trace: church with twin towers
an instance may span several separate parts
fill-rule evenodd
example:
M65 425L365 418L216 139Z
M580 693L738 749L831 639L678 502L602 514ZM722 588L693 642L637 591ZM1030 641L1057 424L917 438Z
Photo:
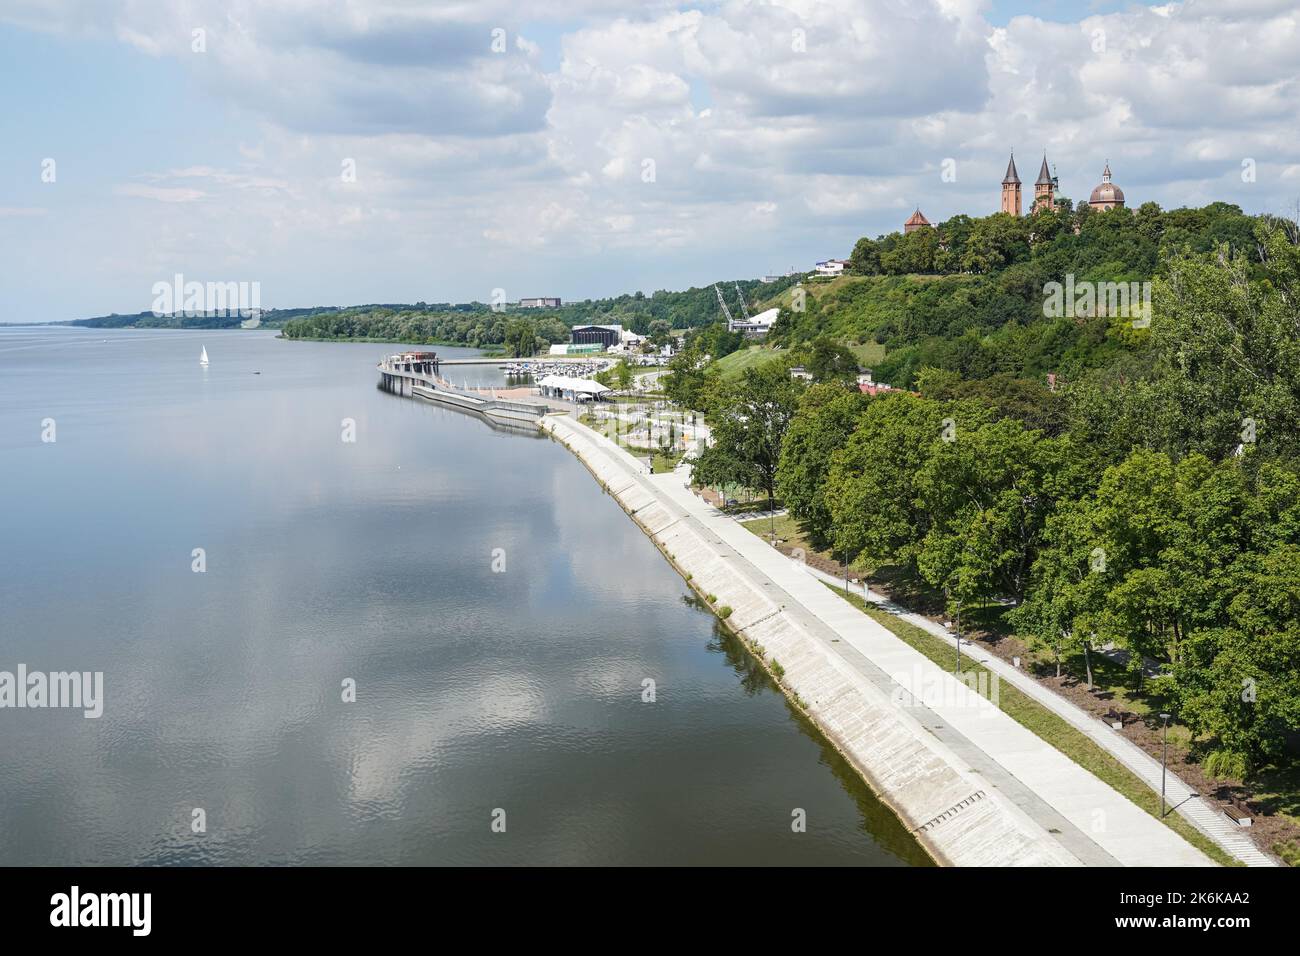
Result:
M1042 209L1050 210L1054 208L1058 183L1057 177L1050 171L1045 152L1039 173L1034 185L1033 201L1030 210L1030 215ZM1112 182L1111 170L1107 161L1102 177L1102 182L1093 189L1088 202L1094 210L1102 211L1125 206L1124 192ZM1001 205L1000 211L1018 217L1022 215L1022 183L1017 171L1012 152L1002 184Z
M1029 210L1030 215L1042 209L1053 210L1057 197L1058 179L1050 169L1045 152L1038 176L1033 186L1034 190L1032 203ZM1091 192L1088 204L1094 211L1104 211L1125 206L1125 198L1123 190L1113 183L1111 170L1107 160L1102 176L1102 181ZM1002 184L1000 212L1019 217L1023 216L1022 201L1022 182L1018 174L1012 152ZM904 233L910 233L919 229L931 227L931 224L918 207L904 225Z

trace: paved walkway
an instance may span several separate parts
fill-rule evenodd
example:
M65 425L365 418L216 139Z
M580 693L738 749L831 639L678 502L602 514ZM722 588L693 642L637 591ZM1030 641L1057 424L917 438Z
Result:
M824 652L843 658L869 682L887 689L925 722L926 727L970 763L971 772L981 776L1081 861L1094 865L1157 866L1206 866L1213 862L1184 839L1018 723L866 615L831 592L799 562L787 558L691 492L681 472L650 476L637 473L635 463L606 439L599 439L631 475L713 539L735 554L734 568L762 585L782 603L783 612L802 619L824 644Z
M1097 718L1040 683L1027 673L972 642L962 640L962 652L1065 720L1110 754L1158 794L1161 786L1161 763L1151 755ZM1192 788L1174 773L1168 772L1165 782L1168 805L1234 858L1248 866L1279 866L1278 862L1260 850L1246 835L1198 796ZM849 587L851 591L863 592L866 599L892 614L942 639L956 651L957 637L940 624L905 609L860 583ZM807 568L814 576L842 589L844 580L813 568Z
M1066 721L1111 755L1158 794L1161 786L1161 764L1155 758L1097 718L1040 683L1027 673L968 640L961 640L962 652ZM1168 805L1235 859L1249 866L1279 866L1278 862L1263 852L1233 824L1200 798L1187 783L1170 771L1165 780ZM958 638L942 625L922 615L910 611L859 583L849 585L850 589L887 612L941 639L954 649L954 665ZM843 590L844 579L804 564L805 573ZM756 538L750 531L741 528L746 534Z

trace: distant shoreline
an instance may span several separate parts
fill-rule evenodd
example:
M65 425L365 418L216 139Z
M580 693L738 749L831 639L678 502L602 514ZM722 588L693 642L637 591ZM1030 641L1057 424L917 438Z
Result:
M403 345L418 347L433 346L453 348L478 349L489 357L494 357L491 350L461 342L443 341L413 341L389 338L359 337L341 337L285 336L281 330L280 338L289 341L312 342L354 342ZM502 358L508 357L501 353Z

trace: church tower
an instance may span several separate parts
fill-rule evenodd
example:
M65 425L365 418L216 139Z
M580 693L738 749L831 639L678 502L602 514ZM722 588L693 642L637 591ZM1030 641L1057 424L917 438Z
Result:
M1054 210L1055 191L1058 181L1049 171L1045 153L1041 168L1035 184L1035 192L1034 203L1031 211L1037 213L1041 208L1050 211Z
M1012 154L1002 185L1002 194L1001 211L1019 217L1021 213L1021 182L1014 163L1014 154Z

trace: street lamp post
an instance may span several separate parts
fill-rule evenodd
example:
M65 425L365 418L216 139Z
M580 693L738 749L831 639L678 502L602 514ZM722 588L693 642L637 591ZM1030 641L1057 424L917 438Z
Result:
M962 603L959 597L957 601L956 628L956 674L960 676L961 668L961 642L962 638L961 617Z
M1167 756L1167 737L1168 721L1172 715L1163 712L1158 715L1163 719L1162 766L1161 803L1161 817L1163 818L1166 813L1166 778Z

